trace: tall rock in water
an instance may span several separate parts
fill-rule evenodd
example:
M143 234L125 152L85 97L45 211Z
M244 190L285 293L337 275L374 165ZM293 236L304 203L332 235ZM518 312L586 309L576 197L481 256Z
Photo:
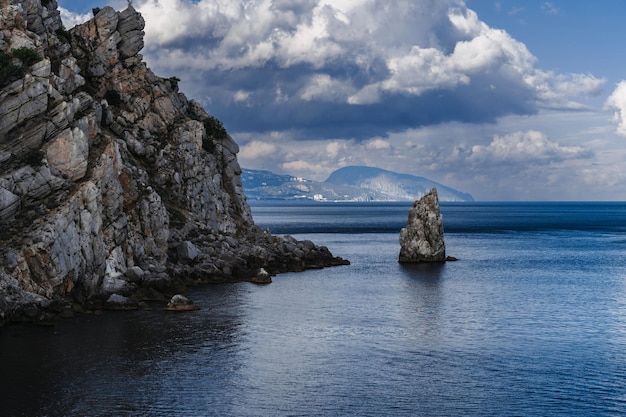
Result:
M207 114L201 106L176 90L178 79L155 76L138 53L143 46L144 20L131 5L120 13L109 7L94 10L94 18L66 32L62 24L56 0L4 0L0 2L0 321L43 320L54 314L67 314L70 308L102 308L113 294L137 299L174 294L188 283L257 280L259 273L270 274L347 263L324 248L287 237L277 237L255 226L243 192L237 158L238 147L218 120Z
M439 202L436 188L433 188L431 191L420 199L414 202L413 208L409 210L408 217L407 227L402 229L400 235L400 242L401 248L399 256L399 262L409 263L430 262L442 262L446 260L443 221L441 216Z

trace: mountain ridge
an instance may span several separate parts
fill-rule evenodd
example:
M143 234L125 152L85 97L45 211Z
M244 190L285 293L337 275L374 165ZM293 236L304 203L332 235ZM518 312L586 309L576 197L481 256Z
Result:
M408 200L416 200L427 194L433 188L437 188L439 197L442 201L473 201L473 197L468 193L462 192L445 185L421 176L396 172L379 168L366 166L348 166L338 169L329 175L325 182L338 185L342 185L375 190L399 198L404 198Z
M285 174L278 174L265 170L254 170L243 168L241 178L245 193L249 200L301 200L334 201L413 201L428 193L433 187L438 188L442 201L474 201L472 196L426 178L408 174L402 174L374 167L360 166L342 167L330 174L326 181L315 181Z

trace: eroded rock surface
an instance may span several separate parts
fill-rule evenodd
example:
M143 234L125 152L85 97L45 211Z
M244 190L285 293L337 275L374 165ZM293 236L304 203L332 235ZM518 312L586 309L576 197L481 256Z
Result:
M401 248L398 261L406 263L433 262L443 262L447 260L446 256L445 247L443 221L440 210L439 202L437 194L437 190L434 187L430 192L414 203L408 214L407 227L402 229L400 235L400 244Z
M0 50L5 68L0 80L0 322L27 320L36 321L86 308L130 308L143 299L158 300L182 292L188 284L259 279L259 270L272 274L348 263L332 255L327 248L285 237L274 236L256 227L243 192L237 158L238 146L219 123L198 104L177 91L177 79L157 77L138 54L143 46L144 19L130 6L120 13L109 7L99 10L93 19L68 31L63 30L56 0L7 0L0 2Z

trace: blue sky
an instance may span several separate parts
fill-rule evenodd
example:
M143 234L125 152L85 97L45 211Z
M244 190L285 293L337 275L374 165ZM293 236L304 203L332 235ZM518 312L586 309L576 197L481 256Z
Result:
M241 0L133 0L134 7L146 18L146 45L142 53L156 75L180 77L180 89L221 120L242 149L238 157L242 166L322 180L342 165L367 165L424 176L469 193L479 200L626 200L626 88L624 68L626 29L621 20L626 13L626 2L619 0L584 1L564 0L395 0ZM108 4L89 1L59 1L67 27L89 16L92 7ZM108 2L118 10L126 7L126 0Z

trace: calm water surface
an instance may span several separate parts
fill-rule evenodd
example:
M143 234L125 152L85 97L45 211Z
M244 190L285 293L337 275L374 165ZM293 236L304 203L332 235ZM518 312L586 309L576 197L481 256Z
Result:
M189 295L203 309L188 314L166 314L158 304L146 311L114 313L63 320L54 327L8 326L0 329L0 415L17 416L388 416L520 416L568 415L613 416L626 415L626 203L569 203L495 204L466 203L442 205L448 254L460 258L458 262L427 266L403 266L397 263L399 229L405 224L408 204L253 205L256 223L275 232L312 240L353 261L351 266L279 275L270 286L245 283L194 288Z

